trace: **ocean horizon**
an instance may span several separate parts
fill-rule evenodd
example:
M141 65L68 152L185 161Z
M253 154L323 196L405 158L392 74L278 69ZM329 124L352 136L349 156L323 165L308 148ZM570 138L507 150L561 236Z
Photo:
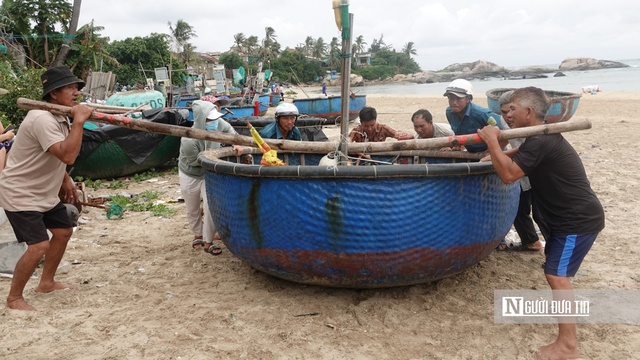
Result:
M514 80L499 78L489 78L482 80L470 80L477 95L482 96L490 89L499 88L517 88L529 86L535 86L547 90L562 91L578 93L582 93L582 88L588 86L598 86L602 92L640 92L640 59L627 59L623 60L615 60L630 66L626 68L605 69L582 71L561 71L567 76L553 77L557 70L547 74L548 78L534 79L520 79ZM442 94L447 86L447 82L425 84L405 83L398 83L380 84L351 87L351 91L359 95L380 94ZM329 95L339 95L339 88L333 88L329 90ZM306 92L321 94L320 89Z

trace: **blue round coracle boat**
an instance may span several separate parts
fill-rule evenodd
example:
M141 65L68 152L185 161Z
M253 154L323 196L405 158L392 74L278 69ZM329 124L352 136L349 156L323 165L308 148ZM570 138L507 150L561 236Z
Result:
M448 159L428 157L439 152L411 151L374 155L374 159L404 159L403 165L351 166L317 166L320 155L280 151L279 156L290 165L280 167L240 164L229 148L216 151L208 151L200 155L200 162L206 170L205 180L209 207L218 231L229 250L252 267L277 277L295 282L335 287L370 288L406 285L432 281L459 273L481 261L491 253L511 227L518 205L519 183L505 185L494 172L491 163L465 159ZM259 163L257 148L245 148L247 152L254 152L254 162Z
M550 107L545 116L545 121L550 124L569 120L577 110L581 96L581 94L557 91L545 90L545 93L549 99ZM486 91L488 105L491 110L497 114L501 113L499 102L500 96L506 92L511 90L515 90L515 88L497 88Z

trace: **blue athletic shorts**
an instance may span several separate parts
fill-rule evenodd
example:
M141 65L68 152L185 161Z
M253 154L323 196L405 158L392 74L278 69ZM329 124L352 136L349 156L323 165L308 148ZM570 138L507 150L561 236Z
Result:
M49 240L47 229L60 228L72 228L72 224L64 204L60 202L52 209L46 212L30 211L11 212L4 210L13 229L18 242L24 242L30 245Z
M598 233L591 233L589 234L551 235L551 238L546 242L545 249L546 262L544 270L545 274L567 277L574 277L583 260L595 241Z

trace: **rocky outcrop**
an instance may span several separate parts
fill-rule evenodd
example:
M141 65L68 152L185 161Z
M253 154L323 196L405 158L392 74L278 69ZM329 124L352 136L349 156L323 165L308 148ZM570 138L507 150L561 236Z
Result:
M364 84L364 80L362 76L354 74L350 74L350 85L353 86L363 86Z
M562 71L581 70L593 70L609 68L620 68L629 67L629 65L619 62L607 60L599 60L591 58L570 58L563 60L558 69Z
M398 74L390 78L373 81L366 81L367 84L372 84L398 82L407 82L420 84L431 83L449 82L459 78L470 80L478 79L483 80L489 78L520 79L526 79L545 78L552 75L554 77L565 76L561 71L580 70L592 70L606 68L630 67L627 65L619 62L604 60L599 60L588 58L572 58L564 60L558 69L540 66L531 66L523 68L513 69L508 69L491 62L483 60L479 60L471 63L455 63L450 65L439 71L424 71L408 75ZM354 81L352 77L352 86L360 86L354 85ZM355 82L362 85L366 82Z
M448 66L439 72L459 72L475 77L479 75L498 75L507 72L507 69L494 63L483 60L479 60L471 63L456 63Z

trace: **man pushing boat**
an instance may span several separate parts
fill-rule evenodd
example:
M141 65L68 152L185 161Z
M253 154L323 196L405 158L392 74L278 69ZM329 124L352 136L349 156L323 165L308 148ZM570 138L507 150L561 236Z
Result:
M80 80L66 67L54 67L45 71L41 77L43 88L42 99L50 103L72 107L73 126L67 117L40 110L30 110L20 126L19 133L8 156L6 167L0 175L0 204L4 209L18 241L28 244L27 250L17 262L7 300L7 308L19 310L36 310L23 299L23 292L26 285L41 259L45 258L44 268L38 285L34 291L44 293L71 288L71 286L54 280L55 273L65 251L73 230L71 220L61 199L66 203L78 203L77 193L73 181L66 172L66 166L74 163L81 147L84 123L92 114L94 108L76 103L80 90L86 84ZM51 231L52 237L47 234L47 230Z

